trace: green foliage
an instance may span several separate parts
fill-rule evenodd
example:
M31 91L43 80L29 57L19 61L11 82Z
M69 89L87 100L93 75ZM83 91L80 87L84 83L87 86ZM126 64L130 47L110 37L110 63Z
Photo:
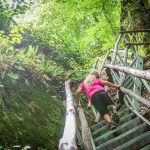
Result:
M0 23L0 39L1 43L0 50L0 63L2 67L1 77L4 82L4 88L9 92L6 97L6 101L0 99L0 103L1 111L4 117L1 120L0 128L2 132L0 138L1 143L4 145L12 145L18 143L26 144L31 142L33 149L37 149L37 146L41 147L45 147L49 149L56 149L58 144L57 142L60 137L60 126L62 126L62 112L63 107L61 101L57 101L61 98L58 94L62 88L64 81L69 78L76 80L81 80L89 70L96 56L102 57L107 50L112 47L119 31L120 22L120 1L116 0L107 1L103 0L87 0L83 1L81 0L75 1L41 0L32 5L31 5L29 9L19 1L16 8L8 6L6 2L0 4L2 12L0 18L2 20ZM26 73L27 68L29 75L29 78ZM12 71L11 68L16 70L19 72ZM49 89L43 88L48 85Z
M53 57L51 58L57 61L65 61L67 67L71 66L73 69L72 62L77 66L81 65L87 67L87 63L93 62L93 59L103 51L105 51L109 48L112 47L117 35L119 28L120 24L119 23L120 5L119 1L107 1L101 0L93 1L87 0L85 1L74 1L76 2L70 1L46 1L36 4L26 15L22 17L20 24L25 27L27 31L27 35L28 39L31 39L32 44L40 46L39 48L47 46L48 47L52 47L56 51L49 52ZM57 58L55 58L55 53L57 53ZM65 67L65 64L60 63Z
M56 149L58 144L58 140L60 135L60 130L63 123L62 117L63 111L63 107L62 102L59 101L59 97L56 91L52 88L48 90L51 92L44 92L48 89L39 87L40 83L39 80L31 81L29 82L35 83L29 86L25 84L24 79L23 82L18 82L14 89L11 85L7 77L3 80L5 88L9 86L9 95L11 107L8 110L6 104L3 100L0 100L0 109L1 107L0 113L4 115L0 119L1 123L0 124L1 134L0 138L1 144L6 148L11 148L10 146L18 144L22 146L29 144L33 148L31 149L43 148ZM15 74L11 73L11 77L16 79Z
M11 72L6 75L10 78L13 85L16 85L18 78L19 80L19 75L12 72Z
M122 10L121 25L123 30L129 30L144 29L148 29L150 25L149 18L150 18L150 14L149 1L145 0L141 1L126 1L128 2L123 1L121 2L122 4ZM129 41L137 43L140 42L148 42L150 38L150 37L149 33L139 33L137 34L133 34L128 36L129 40ZM150 54L149 48L150 47L146 45L144 46L138 46L137 54L144 57Z

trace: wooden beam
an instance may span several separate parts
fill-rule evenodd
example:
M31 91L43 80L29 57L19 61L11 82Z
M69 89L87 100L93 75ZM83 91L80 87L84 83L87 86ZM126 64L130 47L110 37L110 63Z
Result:
M147 107L150 108L150 101L136 94L130 90L123 87L120 87L121 92L122 92L128 95L141 103Z
M95 69L96 69L99 61L99 57L97 57L95 63L94 63L92 68Z
M79 112L79 116L81 124L82 132L82 137L84 148L86 150L93 150L92 144L90 138L91 138L89 132L89 128L85 115L83 110L82 107L80 107L78 108Z
M124 31L120 31L120 34L131 33L146 32L150 32L150 29L138 29L136 30L132 30Z
M116 65L107 64L106 66L105 64L105 67L119 71L124 72L128 74L130 74L134 76L148 80L150 80L150 71L148 70L146 71L134 69L126 67L124 67Z
M116 56L117 55L118 47L121 37L122 39L122 34L120 34L116 42L115 43L114 52L111 62L112 66L115 62Z
M127 43L125 44L130 46L133 45L150 45L150 42L141 42L137 43Z
M106 62L108 57L110 53L110 51L107 51L107 52L103 61L99 69L100 71L99 72L101 73L104 67L105 63Z
M145 118L138 112L131 107L129 109L134 113L141 119L150 126L150 121Z
M65 83L66 99L66 118L64 130L63 137L60 139L59 144L59 150L77 150L76 141L76 121L75 117L76 117L74 105L74 101L70 87L70 81L66 81Z

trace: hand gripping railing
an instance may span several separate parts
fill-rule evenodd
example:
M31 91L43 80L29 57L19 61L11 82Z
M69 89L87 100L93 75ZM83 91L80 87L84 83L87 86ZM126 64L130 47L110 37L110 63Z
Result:
M76 141L76 121L75 116L76 118L75 114L74 101L71 91L70 86L70 81L66 81L65 83L66 99L66 118L64 130L63 137L60 139L59 144L59 150L77 150Z

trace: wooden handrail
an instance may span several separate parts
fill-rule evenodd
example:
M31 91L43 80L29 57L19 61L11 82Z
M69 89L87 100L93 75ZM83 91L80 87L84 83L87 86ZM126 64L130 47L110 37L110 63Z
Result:
M150 42L140 42L136 43L127 43L125 44L130 46L133 45L150 45Z
M79 116L81 124L82 132L82 137L84 148L86 150L93 150L92 144L90 138L91 138L89 132L89 128L88 123L85 116L84 111L82 107L80 107L78 108L79 112Z
M147 107L150 108L150 101L136 94L130 90L123 87L120 87L121 92L122 92L128 95L141 103Z
M136 30L132 30L124 31L120 31L120 34L131 33L146 32L150 32L150 29L138 29Z
M66 118L64 130L63 137L60 139L59 144L59 150L77 150L76 141L76 118L75 120L76 115L75 114L74 101L70 87L70 82L69 80L65 82L66 99Z
M116 65L106 64L105 67L119 71L124 72L128 74L130 74L134 76L142 78L148 80L150 80L150 71L146 71L134 69L128 67L124 67Z
M131 107L128 108L137 116L147 124L150 126L150 121L145 118L138 112Z

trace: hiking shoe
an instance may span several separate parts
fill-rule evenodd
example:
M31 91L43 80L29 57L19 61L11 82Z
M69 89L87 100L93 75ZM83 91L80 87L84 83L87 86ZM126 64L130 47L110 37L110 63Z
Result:
M116 124L112 122L113 123L109 123L109 129L113 130L114 129L118 126L114 125Z
M115 123L118 123L120 120L120 118L116 110L116 106L114 105L109 105L107 108L110 115L111 115L112 119Z

